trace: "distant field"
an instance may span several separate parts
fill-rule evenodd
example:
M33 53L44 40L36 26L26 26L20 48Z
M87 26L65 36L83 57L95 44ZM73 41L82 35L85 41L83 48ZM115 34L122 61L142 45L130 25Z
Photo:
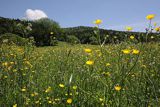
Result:
M3 107L37 107L41 106L46 107L67 107L101 107L99 106L107 107L160 107L160 44L158 43L139 44L129 43L114 44L106 45L102 47L94 45L72 45L65 43L59 43L59 46L49 47L39 47L27 46L23 47L2 45L0 48L0 57L1 55L0 64L0 106Z

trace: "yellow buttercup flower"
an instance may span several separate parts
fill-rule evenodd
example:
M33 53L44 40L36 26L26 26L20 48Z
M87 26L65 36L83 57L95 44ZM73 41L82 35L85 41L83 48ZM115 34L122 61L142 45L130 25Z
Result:
M87 48L83 50L87 53L91 53L93 51L91 49Z
M55 33L51 32L49 33L52 35Z
M85 63L88 65L93 65L94 63L95 62L90 60Z
M133 30L133 28L129 26L128 27L127 25L126 30L129 31Z
M104 101L104 99L103 98L99 98L100 102Z
M26 91L26 88L22 88L21 91L24 92Z
M139 54L140 51L135 49L133 49L132 53L135 54Z
M59 84L59 87L64 88L65 87L64 84Z
M17 104L14 104L13 107L17 107Z
M110 66L111 64L110 63L106 63L106 66Z
M53 101L48 101L49 104L53 103L51 102Z
M130 50L129 49L125 49L121 51L125 54L129 54L130 52Z
M130 36L130 39L134 39L135 37L134 36Z
M155 14L150 14L146 16L147 21L148 20L152 20L155 16Z
M68 98L67 101L68 104L71 104L72 103L72 99L70 98Z
M75 86L71 87L75 90L77 89L77 86Z
M2 62L2 66L8 66L8 62L4 62L3 64Z
M154 30L157 32L159 32L160 31L160 27L156 27Z
M47 93L51 91L51 87L50 86L44 91Z
M121 90L121 86L119 85L117 85L113 88L117 91L120 91Z
M95 22L93 23L98 25L102 23L102 20L98 19L94 21Z

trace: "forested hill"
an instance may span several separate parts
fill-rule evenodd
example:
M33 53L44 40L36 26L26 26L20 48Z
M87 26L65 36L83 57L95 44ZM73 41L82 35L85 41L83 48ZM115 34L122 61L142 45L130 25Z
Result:
M73 43L94 44L98 44L96 32L97 34L97 28L95 27L80 26L76 27L65 28L61 28L59 24L57 22L47 18L34 21L30 21L17 19L12 19L0 17L0 36L4 35L6 33L16 34L17 35L24 38L34 37L34 39L36 43L37 46L45 46L54 45L55 43L55 41L63 41ZM146 40L146 33L122 31L109 30L103 29L99 29L98 32L100 34L101 40L102 40L106 39L106 43L118 43L122 41L125 41L129 36L134 35L137 41L141 41L142 42ZM150 39L147 41L159 41L159 34L155 33L153 33L148 35L147 39ZM52 35L51 33L52 31Z

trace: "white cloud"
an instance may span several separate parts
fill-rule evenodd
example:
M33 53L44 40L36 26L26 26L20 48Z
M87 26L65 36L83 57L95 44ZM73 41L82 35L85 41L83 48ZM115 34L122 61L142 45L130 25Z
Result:
M44 12L41 10L35 9L37 10L27 9L25 13L25 18L29 20L37 20L43 18L47 18L48 17L45 12Z

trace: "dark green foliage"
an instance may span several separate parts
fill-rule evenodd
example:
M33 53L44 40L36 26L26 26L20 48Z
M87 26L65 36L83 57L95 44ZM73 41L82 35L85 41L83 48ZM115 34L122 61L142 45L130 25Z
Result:
M28 38L30 37L34 37L36 47L37 46L47 46L54 45L58 43L58 41L63 41L68 42L68 39L70 35L74 35L82 44L97 44L97 42L97 41L103 43L105 41L106 44L111 43L118 43L123 42L128 40L131 35L134 35L136 39L136 43L139 42L156 42L160 41L160 34L158 33L151 33L149 34L140 32L136 32L118 31L102 29L99 29L97 33L101 36L97 36L96 32L94 31L98 29L94 27L87 27L83 26L68 28L60 28L59 24L56 22L50 19L46 18L34 21L21 20L17 19L12 19L4 18L0 17L0 35L6 33L11 33L16 34L22 37ZM56 40L50 37L52 36L56 38ZM50 32L53 32L53 35L50 34Z
M48 46L50 45L51 37L50 39L51 34L49 33L53 32L55 37L58 37L61 31L60 32L60 27L58 23L52 20L45 18L46 19L41 19L33 22L32 25L32 31L30 35L34 36L36 43L36 45L41 46Z
M20 36L10 33L4 33L6 34L2 34L0 37L0 44L4 44L2 43L10 45L15 44L21 46L23 46L29 42L28 39L20 37Z
M51 46L55 46L58 45L58 41L56 37L52 36L50 36L50 44Z
M92 36L89 38L90 44L97 45L98 45L98 41L96 37L94 36Z
M72 35L68 36L67 37L67 42L71 43L72 44L76 44L80 43L80 41L76 36Z

